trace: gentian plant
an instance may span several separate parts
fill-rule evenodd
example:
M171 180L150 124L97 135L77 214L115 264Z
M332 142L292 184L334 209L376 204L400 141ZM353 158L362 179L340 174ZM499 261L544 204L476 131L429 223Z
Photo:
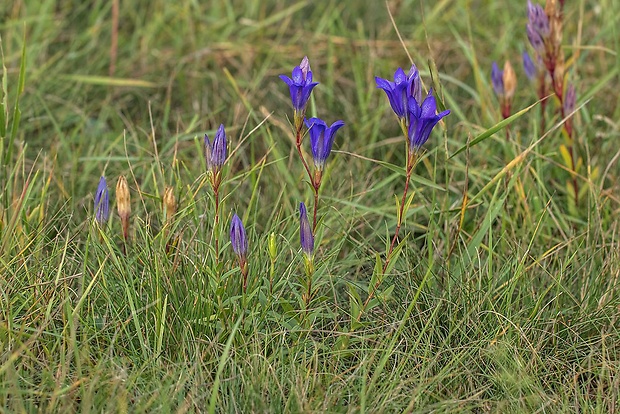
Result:
M215 249L216 261L219 257L219 238L218 234L220 198L219 193L222 176L222 169L227 157L227 143L225 130L223 125L219 125L212 143L206 133L204 139L205 157L207 168L207 173L214 193L215 213L214 224L213 228L215 244Z
M375 78L377 87L385 91L392 109L396 115L405 138L407 153L405 170L406 178L402 199L398 208L396 229L388 251L386 255L382 273L386 272L402 223L405 213L404 209L407 204L407 194L413 169L417 162L423 145L429 138L432 130L439 121L450 113L449 109L437 114L437 105L431 89L425 99L422 102L421 83L417 67L413 64L406 77L403 70L399 68L395 73L393 82L379 77ZM382 278L378 277L364 304L364 310L375 293L381 282Z

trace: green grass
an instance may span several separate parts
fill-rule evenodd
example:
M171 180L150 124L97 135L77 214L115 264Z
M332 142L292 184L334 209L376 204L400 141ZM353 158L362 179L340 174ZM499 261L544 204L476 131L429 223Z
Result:
M0 202L0 412L614 412L620 403L620 289L619 80L618 7L612 0L565 2L564 52L575 59L568 72L578 91L577 152L584 161L576 180L582 193L575 205L561 153L561 120L550 102L546 130L541 131L538 105L511 122L509 142L503 129L491 134L502 116L490 83L490 62L511 59L519 80L513 112L536 103L536 94L521 70L520 53L527 46L525 2L389 2L405 51L383 2L340 1L294 2L238 0L169 2L165 0L120 2L119 39L115 74L109 77L112 1L18 1L0 6L2 60ZM321 191L313 299L307 310L302 299L306 281L299 243L298 202L313 199L291 135L292 114L287 88L276 76L290 71L306 54L319 84L307 114L347 123L338 133ZM409 67L408 52L420 68L426 88L440 81L439 99L453 112L434 132L410 184L415 194L401 231L400 248L369 307L360 309L376 281L397 220L395 198L403 196L405 153L398 125L382 91L375 89L374 76L390 77L397 67ZM100 175L106 175L112 196L119 174L127 176L132 196L131 240L124 255L119 216L102 228L93 223L93 197ZM213 200L202 155L202 135L212 136L220 122L226 126L231 156L223 174L219 261L214 251ZM228 222L235 211L248 229L250 278L247 295L241 294L241 276L228 241ZM174 221L165 224L161 201L165 186L173 186L179 205ZM278 257L270 260L267 243L274 232Z

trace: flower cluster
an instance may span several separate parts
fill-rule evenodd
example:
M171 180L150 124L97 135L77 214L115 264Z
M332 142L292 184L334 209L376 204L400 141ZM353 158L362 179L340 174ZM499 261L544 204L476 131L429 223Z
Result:
M428 139L433 128L441 119L449 114L449 109L437 114L437 105L431 89L422 102L422 88L418 68L413 64L406 76L402 68L398 68L394 74L394 82L379 77L375 77L377 87L385 91L392 109L397 116L402 130L407 139L408 159L408 168L413 168L413 158Z

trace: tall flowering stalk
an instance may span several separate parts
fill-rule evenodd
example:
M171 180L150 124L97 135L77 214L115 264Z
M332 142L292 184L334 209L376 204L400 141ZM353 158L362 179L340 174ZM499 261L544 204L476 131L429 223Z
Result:
M292 70L292 79L285 75L280 75L280 79L288 85L294 112L293 120L296 148L313 189L314 195L313 231L316 230L319 199L319 192L325 163L330 154L335 132L343 126L345 122L338 120L328 127L324 121L318 118L305 119L307 104L312 91L319 82L313 82L313 77L308 58L304 57L299 65ZM314 165L314 171L311 171L310 167L303 154L302 147L304 135L304 123L310 136L310 144Z
M300 232L300 242L304 258L304 267L307 279L307 290L303 297L307 307L309 305L312 295L312 280L314 272L314 235L308 219L307 210L304 203L300 202L299 210Z
M215 245L215 254L216 260L219 260L219 216L220 202L219 191L222 178L222 169L227 157L227 143L225 130L223 125L220 125L212 142L206 133L204 139L205 157L208 175L214 195L215 209L215 214L213 230Z
M564 1L558 0L546 0L544 9L540 4L534 4L528 0L527 8L528 20L526 27L526 33L529 41L550 76L552 88L559 101L559 107L562 120L571 114L566 108L571 108L572 102L566 102L569 97L574 102L574 88L569 90L566 79L566 63L562 47L563 11ZM577 163L574 148L573 126L571 121L566 121L563 126L567 139L570 165L568 166L572 172L572 178L575 206L578 202ZM569 91L573 96L568 97Z
M405 138L407 154L405 170L406 170L406 178L404 190L397 217L397 226L384 262L383 273L386 271L401 227L404 215L404 209L407 202L407 195L412 172L418 160L422 147L429 138L433 128L441 119L449 114L449 109L437 114L437 105L431 89L422 102L421 83L417 66L413 65L406 76L400 67L395 73L393 82L379 77L375 78L377 87L385 91L392 108L397 117ZM377 282L371 291L364 305L364 309L373 296L379 286L381 278L377 278Z
M237 257L239 266L243 277L242 291L245 293L247 289L248 271L247 253L248 247L248 243L245 229L241 220L235 213L231 221L230 234L231 244L234 252Z
M102 226L108 221L110 213L109 208L109 194L105 177L101 176L99 182L95 195L94 200L95 220L98 224Z

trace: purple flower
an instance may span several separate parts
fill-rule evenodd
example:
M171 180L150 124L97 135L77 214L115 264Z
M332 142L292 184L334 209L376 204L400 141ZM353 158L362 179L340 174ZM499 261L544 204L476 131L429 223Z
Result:
M493 88L495 92L498 96L504 96L504 89L503 70L500 70L496 62L493 62L492 66L491 77Z
M241 220L235 213L231 221L230 235L232 247L235 254L240 258L245 258L247 253L248 245L246 234L243 224Z
M401 119L405 118L407 114L407 108L409 97L414 97L417 101L421 101L421 85L418 71L416 66L412 65L408 74L405 74L402 68L398 68L394 75L394 82L381 78L375 77L377 87L384 90L391 106L396 115Z
M536 80L536 76L538 71L536 65L529 55L527 51L524 51L522 54L523 65L526 76L532 81Z
M543 38L547 37L550 33L550 28L549 19L541 5L537 4L532 4L530 0L528 0L528 24L535 31Z
M304 203L302 201L299 208L300 214L300 240L301 246L303 251L307 257L311 257L313 253L314 249L314 238L311 227L309 222L306 208Z
M212 143L211 143L206 133L204 138L205 156L208 170L214 173L220 171L227 157L227 144L224 126L221 124L218 129Z
M318 118L311 118L305 122L310 136L310 142L314 163L317 170L322 171L325 163L330 154L335 133L339 129L345 125L343 121L339 120L335 122L328 128L327 125L324 121Z
M279 75L280 79L288 85L293 106L296 112L303 112L309 99L312 90L319 82L312 82L312 72L310 68L309 62L307 57L304 57L299 66L295 67L292 72L292 79L285 75Z
M408 130L409 148L409 152L417 151L427 141L434 126L444 117L448 115L450 111L446 110L436 115L436 102L431 90L420 106L414 97L409 97L409 118L410 122Z
M544 51L544 45L545 39L548 39L550 32L550 28L549 19L542 7L538 4L534 5L528 0L528 22L526 26L526 31L528 39L536 51L541 55Z
M103 224L109 219L109 195L106 181L105 177L101 176L96 193L94 199L95 218L98 223Z

